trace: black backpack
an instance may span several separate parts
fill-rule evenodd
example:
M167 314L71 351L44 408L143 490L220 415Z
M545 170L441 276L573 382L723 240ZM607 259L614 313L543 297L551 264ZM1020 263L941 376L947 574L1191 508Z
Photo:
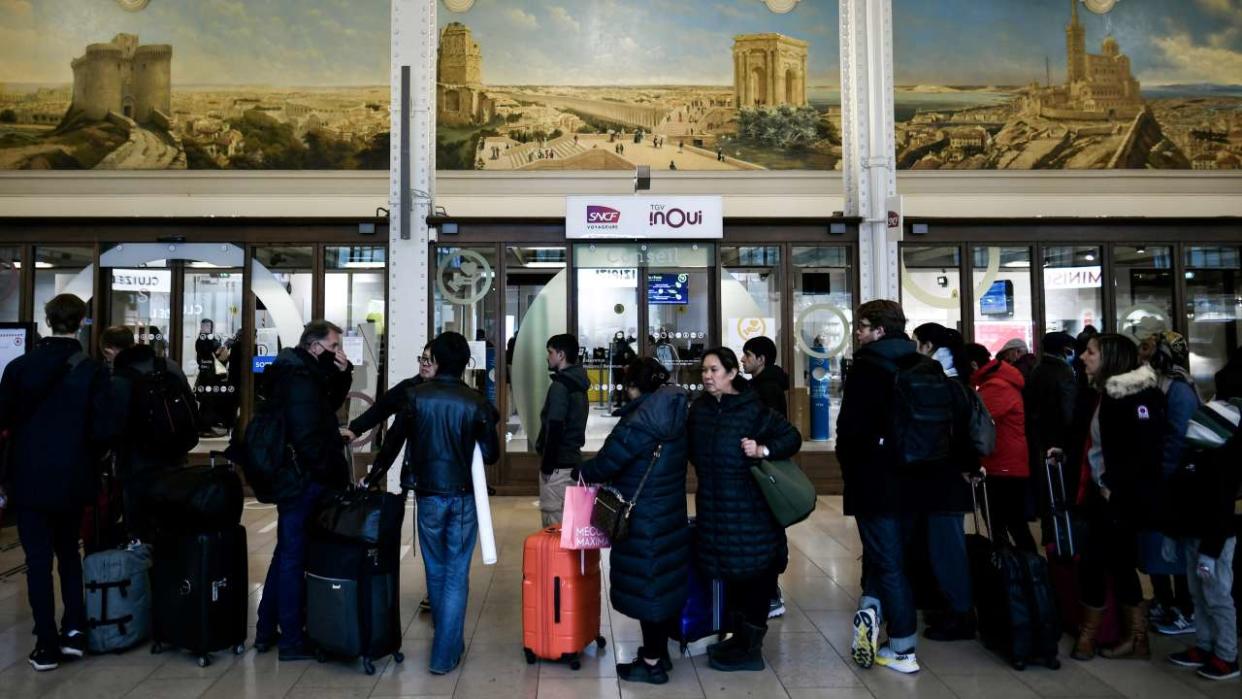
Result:
M884 440L901 465L913 467L940 463L952 457L954 444L963 413L962 393L937 361L919 354L910 354L893 362L866 355L860 358L879 364L893 375L893 406L889 418L889 426Z
M145 451L156 454L179 457L189 453L199 442L199 420L194 397L182 380L170 370L166 359L157 357L153 360L155 369L149 373L129 372L133 388L130 409L129 431L134 443Z
M247 482L258 502L270 504L279 503L297 495L302 490L303 478L294 450L287 442L283 406L273 398L257 408L244 430L235 430L225 454L229 460L241 466Z

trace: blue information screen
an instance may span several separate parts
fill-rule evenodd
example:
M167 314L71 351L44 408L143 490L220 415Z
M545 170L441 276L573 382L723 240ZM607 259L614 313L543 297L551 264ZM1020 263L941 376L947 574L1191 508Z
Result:
M688 283L688 275L671 273L648 274L648 303L656 305L684 305L688 303L689 294Z
M988 291L979 298L981 316L1011 316L1014 311L1013 283L1008 280L1000 280L994 282Z

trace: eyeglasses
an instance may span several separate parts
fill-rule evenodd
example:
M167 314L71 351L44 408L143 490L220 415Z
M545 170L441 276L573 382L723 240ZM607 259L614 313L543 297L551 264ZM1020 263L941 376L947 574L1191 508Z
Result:
M419 364L423 366L428 366L432 364L432 358L427 356L420 356L418 359Z
M855 325L857 331L865 331L870 329L874 327L872 324L866 321L858 321Z

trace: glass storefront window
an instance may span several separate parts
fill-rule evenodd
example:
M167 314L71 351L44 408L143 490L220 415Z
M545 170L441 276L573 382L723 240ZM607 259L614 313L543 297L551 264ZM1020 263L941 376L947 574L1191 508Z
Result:
M831 451L835 444L835 416L839 411L844 371L852 354L853 279L851 273L851 249L844 246L794 246L791 255L793 296L792 300L794 349L792 358L785 368L791 378L790 419L804 437L803 451Z
M508 410L505 422L505 437L508 453L532 452L540 427L540 412L551 381L547 368L546 344L551 336L566 332L568 279L565 246L510 246L506 248L504 323L506 379L505 386ZM590 348L582 346L579 361L590 357ZM604 381L595 369L591 383L598 384ZM594 370L588 365L588 374Z
M972 248L972 279L974 294L974 341L985 346L994 356L1007 341L1016 338L1024 340L1029 348L1034 348L1034 322L1032 298L1031 252L1029 247L1006 247L991 246Z
M698 243L684 243L675 245L659 244L642 245L646 263L647 353L655 358L669 370L673 382L690 391L692 399L701 391L701 361L704 350L709 348L710 336L711 278L709 271L713 264L714 246Z
M340 418L344 422L355 419L370 406L378 395L383 378L386 358L385 353L386 247L381 245L348 245L325 247L324 318L344 329L343 347L355 367L351 392L355 396L348 401ZM368 452L376 448L378 441L366 435L354 446L355 452Z
M777 348L777 365L784 359L781 355L783 337L781 333L782 298L781 251L780 246L721 247L721 311L722 345L732 348L741 360L745 342L757 336L766 336L774 342Z
M16 322L20 319L21 307L21 250L18 246L0 247L0 322Z
M198 402L203 434L196 451L204 451L222 448L236 422L240 405L241 378L244 358L236 343L244 337L242 326L242 305L243 277L241 269L220 267L204 262L189 262L183 270L183 316L180 347L182 368L194 388Z
M902 306L908 320L907 329L912 330L925 323L934 322L961 331L961 290L960 251L957 247L937 246L903 246L901 250L902 270L901 286Z
M167 356L168 334L171 328L172 292L172 271L164 260L158 260L133 268L113 268L107 271L110 276L108 295L107 323L111 325L125 325L132 329L139 344L150 344L158 356Z
M470 342L471 358L463 377L467 384L486 395L494 405L497 400L495 362L499 330L496 314L496 252L492 246L480 247L441 247L436 249L435 262L433 335L452 330L461 334ZM408 348L416 352L422 348Z
M624 399L622 379L625 366L638 355L638 310L639 277L641 258L638 246L633 244L608 245L598 244L582 244L574 247L574 257L579 345L586 353L585 364L592 383L588 395L591 406L588 422L585 451L597 451L618 419L611 416L612 410L621 405Z
M1116 320L1115 327L1118 331L1142 339L1156 332L1161 332L1173 328L1173 249L1168 246L1114 246L1113 251L1113 263L1115 290Z
M272 272L276 279L293 301L300 315L300 322L304 324L312 319L313 282L314 278L314 247L274 246L255 248L253 252L254 259ZM256 299L255 328L255 356L276 355L283 347L278 336L276 320L260 299Z
M1220 370L1239 346L1239 325L1242 320L1242 291L1239 287L1239 281L1242 276L1242 252L1237 246L1186 246L1184 250L1185 274L1185 299L1191 374L1204 398L1215 395L1215 373Z
M1045 332L1063 331L1076 336L1087 326L1092 326L1098 330L1103 330L1101 249L1097 246L1049 246L1042 249L1045 305Z
M37 331L41 337L51 336L51 329L47 326L44 310L45 304L58 294L67 291L83 270L94 263L94 250L89 247L42 247L35 247L34 256L35 279L34 300L34 320L37 324ZM90 329L92 320L88 315L79 337L85 349L90 347ZM89 285L75 284L74 289L79 289L88 296L94 291L94 282L92 277Z

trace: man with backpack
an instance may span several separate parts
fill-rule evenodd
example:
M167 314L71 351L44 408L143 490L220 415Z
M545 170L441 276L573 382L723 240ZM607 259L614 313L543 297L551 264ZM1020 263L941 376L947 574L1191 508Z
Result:
M153 529L142 504L152 480L159 471L183 464L186 456L198 443L198 418L194 396L186 377L176 363L157 356L150 344L136 344L133 332L127 326L112 326L103 331L100 342L102 354L113 370L114 419L120 430L115 445L117 476L122 483L125 523L131 536L149 540Z
M314 653L303 637L305 591L304 580L305 564L306 524L314 505L325 489L347 488L351 479L336 414L345 400L352 381L352 367L341 347L341 328L323 319L306 324L297 347L283 349L267 371L270 406L262 419L280 427L263 433L281 436L279 451L279 463L256 464L252 455L246 474L265 468L272 477L267 494L278 506L277 546L273 554L258 611L255 646L261 653L278 644L280 661L313 659ZM252 454L263 446L253 443L258 432L247 427L247 450Z
M590 380L584 368L577 363L579 346L576 338L569 334L559 334L550 338L546 345L548 370L554 374L540 415L541 429L536 442L536 450L541 455L540 504L543 527L559 523L562 517L566 487L577 479L577 470L582 461L581 450L584 444L588 409L587 389L590 385Z
M906 320L901 305L889 300L871 300L856 310L854 334L859 346L854 356L854 365L846 375L837 431L837 454L842 467L844 483L844 514L855 517L863 550L863 592L853 622L852 658L863 669L877 663L906 674L919 671L916 655L917 617L912 590L904 568L904 543L912 520L902 500L905 463L892 434L892 415L896 409L893 364L912 365L927 359L918 354L916 343L905 334ZM882 622L887 622L889 641L884 647L877 646ZM940 373L940 365L933 363L933 368Z
M83 508L94 496L98 487L96 464L112 432L109 379L105 365L88 358L76 336L88 309L82 300L71 294L59 294L45 305L46 320L53 333L7 366L0 381L0 427L9 431L11 439L5 485L17 518L18 535L26 555L28 595L38 642L28 661L37 672L56 669L65 656L84 656L86 623L82 568L78 547ZM64 614L59 631L56 624L52 566L53 554L58 560Z

